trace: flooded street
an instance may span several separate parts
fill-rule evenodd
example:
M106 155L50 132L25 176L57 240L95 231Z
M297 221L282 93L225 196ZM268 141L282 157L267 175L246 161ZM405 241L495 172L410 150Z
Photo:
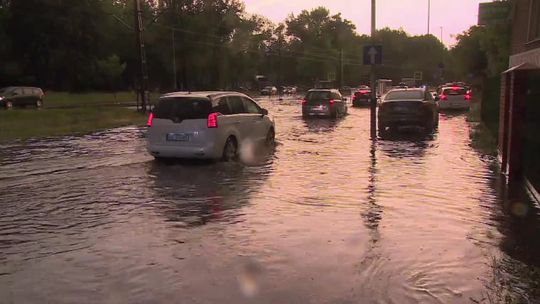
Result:
M261 101L275 117L278 144L275 153L256 166L222 163L157 163L145 151L144 128L128 127L86 136L0 145L0 303L399 303L496 303L498 298L508 298L525 303L540 303L540 212L525 199L504 200L496 157L479 153L471 146L471 125L464 114L442 115L438 133L428 138L409 135L372 142L369 138L369 109L349 109L349 116L339 120L303 120L297 101Z

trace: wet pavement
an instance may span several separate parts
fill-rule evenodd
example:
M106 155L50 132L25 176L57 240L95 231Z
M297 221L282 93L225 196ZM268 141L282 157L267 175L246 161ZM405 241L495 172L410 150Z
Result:
M275 151L256 165L198 162L157 163L145 152L143 128L128 127L81 137L71 137L0 145L0 303L500 303L540 303L540 212L519 194L509 200L500 180L496 157L479 153L472 145L470 138L471 125L464 114L442 115L438 132L432 136L407 134L373 142L369 138L369 110L349 108L349 116L339 120L303 120L297 101L265 101L261 102L275 115L278 144Z

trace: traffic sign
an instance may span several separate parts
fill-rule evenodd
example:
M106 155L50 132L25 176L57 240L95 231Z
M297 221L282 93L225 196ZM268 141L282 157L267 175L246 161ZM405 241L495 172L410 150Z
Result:
M366 65L378 65L382 64L382 46L380 45L368 45L363 47L363 64Z
M416 80L421 81L423 78L423 73L421 71L418 71L414 72L414 80Z

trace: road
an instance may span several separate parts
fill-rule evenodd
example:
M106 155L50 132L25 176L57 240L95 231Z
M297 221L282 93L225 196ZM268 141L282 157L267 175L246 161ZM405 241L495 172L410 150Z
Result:
M278 143L275 152L256 165L175 162L171 164L155 163L144 149L144 128L127 127L85 136L0 145L0 303L476 303L486 303L505 297L532 303L540 300L540 277L539 212L524 198L506 200L495 158L472 148L470 137L471 125L463 114L442 115L438 133L428 138L406 135L373 143L369 139L369 113L367 109L350 109L348 117L334 122L322 119L303 121L297 101L265 101L261 102L276 118Z

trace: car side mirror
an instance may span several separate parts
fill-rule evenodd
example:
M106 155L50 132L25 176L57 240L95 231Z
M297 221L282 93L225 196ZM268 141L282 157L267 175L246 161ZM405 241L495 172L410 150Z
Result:
M343 96L342 101L347 102L348 100L348 98L344 97Z
M262 109L261 114L263 116L269 115L267 114L269 113L267 109Z

